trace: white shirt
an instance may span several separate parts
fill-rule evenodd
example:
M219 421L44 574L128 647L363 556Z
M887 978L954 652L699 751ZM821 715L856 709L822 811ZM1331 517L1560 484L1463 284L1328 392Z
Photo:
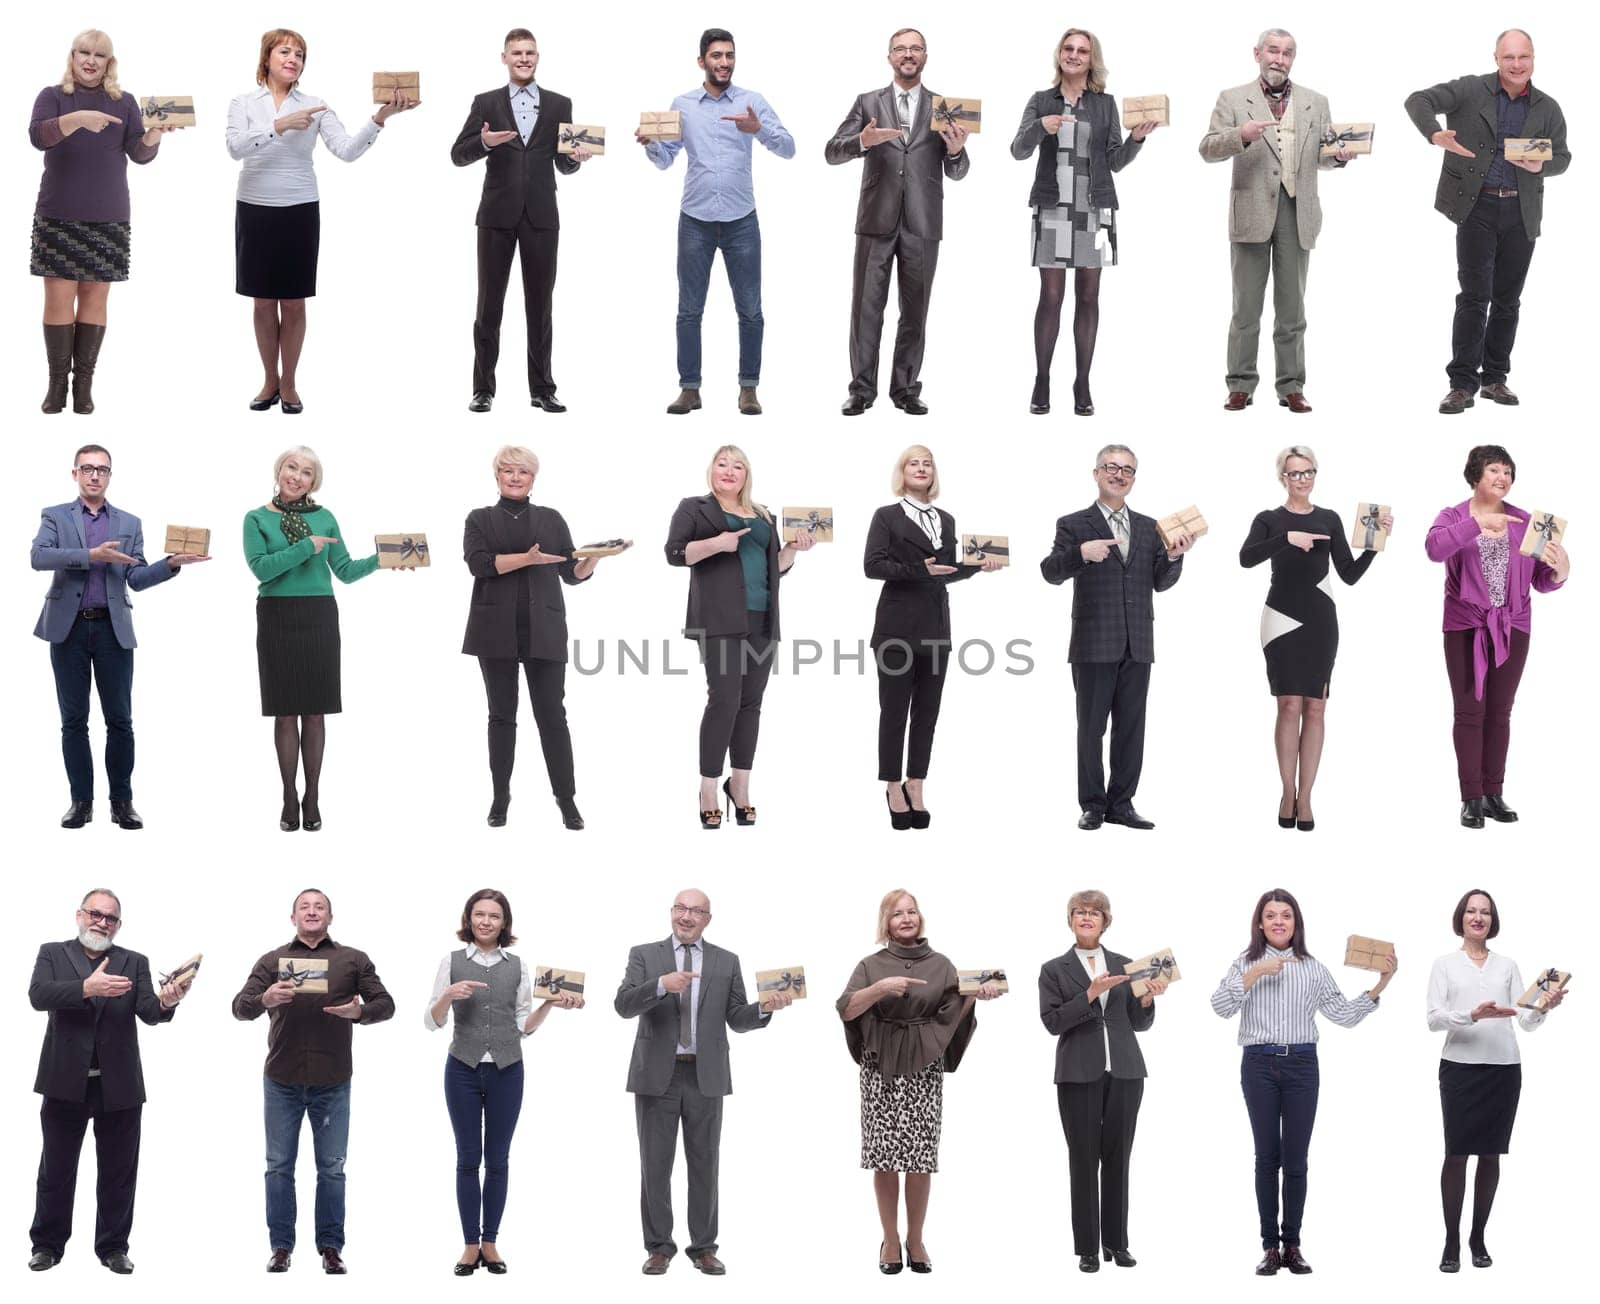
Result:
M1519 1023L1528 1032L1540 1026L1546 1017L1540 1010L1520 1010L1516 1020L1500 1016L1472 1022L1471 1011L1486 1000L1513 1008L1526 989L1515 962L1491 951L1481 968L1459 949L1434 961L1429 981L1427 999L1427 1027L1446 1034L1441 1058L1456 1063L1482 1065L1520 1064L1520 1055L1512 1023Z
M428 1005L424 1011L425 1026L431 1031L441 1029L445 1023L434 1021L432 1007L440 1000L451 981L452 962L457 952L453 951L445 955L440 964ZM524 1029L533 1009L532 984L529 966L523 962L515 999L515 1019L519 1034L524 1037L530 1035ZM468 943L463 952L470 961L485 968L490 968L510 958L501 947L487 953L474 944ZM493 1055L486 1051L479 1062L493 1062Z
M1278 974L1262 976L1246 991L1243 985L1243 974L1257 962L1248 960L1242 952L1210 999L1214 1012L1223 1018L1241 1013L1238 1044L1293 1045L1316 1043L1319 1038L1315 1015L1319 1012L1339 1026L1354 1027L1377 1008L1377 1004L1365 991L1353 999L1345 997L1326 968L1312 957L1293 958L1293 952L1268 946L1261 957L1281 957L1287 960Z
M514 83L508 84L508 92L513 113L522 142L526 145L529 140L538 120L540 106L540 93L536 84L531 82L526 86L520 86Z
M922 89L920 84L910 88L901 87L897 82L891 85L892 96L896 106L897 116L899 111L900 95L907 96L907 109L905 123L905 129L908 133L915 124ZM897 119L896 125L900 125Z
M229 107L226 140L230 157L243 162L237 194L238 201L261 206L282 207L318 201L319 197L313 168L312 153L319 134L334 157L350 163L362 156L376 139L382 127L369 115L352 135L330 108L315 116L312 127L279 134L272 125L280 117L301 109L323 106L324 102L293 88L279 107L275 106L269 87L264 87L233 99Z
M1103 502L1097 499L1096 504L1101 511L1111 532L1119 553L1126 551L1121 540L1117 538L1117 530L1112 518L1120 514L1128 540L1128 548L1131 548L1131 515L1125 503L1116 513Z
M1102 946L1087 951L1075 945L1074 953L1083 966L1091 981L1108 972L1105 953ZM1100 993L1097 999L1102 1011L1102 1025L1105 1061L1109 1068L1110 1063L1109 1032L1104 1023L1104 1013L1107 1008L1109 989Z
M935 551L942 547L942 521L938 510L930 504L922 504L908 497L902 497L901 502L903 510L907 516L921 531L927 538Z
M679 994L679 1001L686 999L690 1002L690 1040L688 1045L677 1044L677 1054L696 1054L700 984L703 956L703 942L697 941L689 945L691 954L691 968L694 976L687 991ZM674 969L682 971L684 944L673 938ZM667 996L662 980L658 977L657 996L663 997Z

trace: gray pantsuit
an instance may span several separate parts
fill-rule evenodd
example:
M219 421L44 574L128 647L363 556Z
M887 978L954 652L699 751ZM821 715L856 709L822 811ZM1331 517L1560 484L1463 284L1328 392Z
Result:
M691 1258L717 1249L718 1213L718 1169L723 1097L706 1095L699 1086L694 1062L678 1062L665 1095L635 1095L635 1103L641 1162L641 1215L646 1251L671 1256L676 1248L672 1237L674 1218L671 1202L671 1179L681 1126L688 1177L688 1221L690 1241L686 1251Z
M1304 299L1310 252L1301 247L1297 229L1296 201L1281 193L1271 239L1261 243L1231 243L1232 308L1227 347L1227 389L1253 394L1259 380L1257 360L1262 316L1269 271L1273 287L1275 386L1278 395L1304 391L1306 371L1304 337L1306 325Z

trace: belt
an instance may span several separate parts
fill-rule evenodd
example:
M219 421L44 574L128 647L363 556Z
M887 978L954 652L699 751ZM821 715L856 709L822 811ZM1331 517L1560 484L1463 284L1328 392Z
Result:
M1508 198L1515 197L1519 194L1517 189L1507 189L1484 186L1481 190L1482 195L1495 198Z
M696 1061L697 1055L690 1053L680 1053L675 1056L676 1063L692 1063Z
M103 607L95 607L93 608L81 608L78 614L81 619L90 620L109 619L109 608Z
M1252 1044L1244 1046L1243 1050L1246 1055L1261 1055L1279 1057L1286 1057L1290 1055L1316 1055L1316 1043L1301 1043L1299 1044Z

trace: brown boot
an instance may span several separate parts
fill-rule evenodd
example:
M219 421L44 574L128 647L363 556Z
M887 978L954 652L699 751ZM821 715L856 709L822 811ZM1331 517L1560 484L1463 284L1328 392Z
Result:
M75 324L58 325L45 323L43 327L49 374L47 393L41 405L41 411L49 415L63 412L66 402L74 342Z
M92 379L101 345L106 329L104 325L76 323L72 354L73 358L72 379L73 411L78 414L92 414L95 409L92 397Z

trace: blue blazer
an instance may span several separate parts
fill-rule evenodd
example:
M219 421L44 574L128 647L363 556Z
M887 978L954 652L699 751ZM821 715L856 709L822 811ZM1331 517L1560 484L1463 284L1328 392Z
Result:
M42 510L40 527L31 547L31 566L36 570L56 572L33 634L51 643L65 642L76 619L91 570L79 499ZM110 518L109 540L117 544L120 551L137 558L136 564L109 563L106 568L106 594L112 627L120 647L132 650L136 645L128 591L140 591L172 578L176 573L165 558L151 564L144 561L142 527L138 517L107 504Z

